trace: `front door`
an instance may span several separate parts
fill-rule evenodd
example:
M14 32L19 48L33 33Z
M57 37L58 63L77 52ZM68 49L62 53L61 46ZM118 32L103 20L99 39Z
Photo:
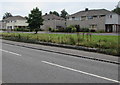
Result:
M113 32L113 26L110 24L106 25L105 26L105 32Z

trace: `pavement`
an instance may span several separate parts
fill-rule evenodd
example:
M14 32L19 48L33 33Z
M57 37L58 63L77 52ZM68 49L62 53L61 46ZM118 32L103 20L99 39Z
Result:
M1 52L2 50L2 81L8 83L120 83L120 81L118 81L118 66L119 65L110 63L104 62L99 62L95 60L88 59L75 57L73 56L62 54L44 50L40 50L34 49L29 48L15 45L5 43L6 40L3 40L2 43L2 49L0 49ZM69 49L61 48L47 46L39 45L40 49L41 48L54 50L58 51L61 49L61 51L68 52L73 53L71 52L76 52L78 50L73 51L72 49ZM83 53L87 55L89 54L92 56L93 54L81 51L81 53ZM19 42L8 41L6 42L18 43L20 44ZM33 46L38 46L38 45L28 44L26 45ZM22 44L26 44L27 43L22 43ZM102 54L97 54L100 55L104 55ZM114 58L111 59L117 58L113 56Z

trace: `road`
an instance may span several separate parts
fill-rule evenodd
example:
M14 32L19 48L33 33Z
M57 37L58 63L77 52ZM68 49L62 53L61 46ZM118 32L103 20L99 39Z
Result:
M49 52L38 50L28 48L17 46L2 43L2 49L0 49L1 52L2 50L2 80L3 82L12 83L118 83L118 65L116 64L107 63L103 62L98 62L98 61L80 58L70 56L66 55Z

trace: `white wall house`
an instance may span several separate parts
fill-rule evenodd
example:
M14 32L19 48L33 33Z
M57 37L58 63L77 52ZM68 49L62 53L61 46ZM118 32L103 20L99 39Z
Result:
M118 7L120 8L120 0L118 3Z
M0 29L6 29L6 23L2 21L0 21Z
M120 32L120 15L119 15L115 13L109 13L111 14L107 14L106 17L105 21L106 31L119 32Z
M0 29L3 29L3 25L2 27L3 23L2 20L1 22L0 20Z
M12 16L14 17L10 17L8 18L3 20L3 23L5 23L5 28L8 29L22 28L24 28L28 26L27 20L23 17L21 16Z
M97 31L100 30L98 31L102 30L108 32L118 32L118 29L120 29L119 27L120 23L120 15L119 15L115 13L111 13L113 12L103 9L98 9L96 10L87 10L78 12L68 16L67 22L67 26L72 25L78 25L82 28L87 28L92 29ZM109 17L113 16L112 17L112 18ZM112 26L112 27L110 26L111 24ZM115 27L116 26L118 27Z

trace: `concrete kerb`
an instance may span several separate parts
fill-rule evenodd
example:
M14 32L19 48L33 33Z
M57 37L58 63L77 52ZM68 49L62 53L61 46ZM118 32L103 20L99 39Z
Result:
M19 46L29 48L39 50L50 52L61 54L72 56L82 58L94 60L104 62L115 64L119 64L120 66L120 62L114 61L103 59L91 57L86 56L82 56L74 54L72 54L64 52L59 52L54 50L50 50L44 49L39 48L26 45L16 44L15 43L3 42L7 44ZM83 47L78 47L76 48L76 46L63 45L50 43L45 42L45 43L40 42L39 44L51 46L55 46L60 47L68 48L72 49L70 48L74 49L79 49L80 51L80 49L89 51L93 52L92 51L94 52L97 51L97 50L93 48L94 49L88 48L90 49Z

